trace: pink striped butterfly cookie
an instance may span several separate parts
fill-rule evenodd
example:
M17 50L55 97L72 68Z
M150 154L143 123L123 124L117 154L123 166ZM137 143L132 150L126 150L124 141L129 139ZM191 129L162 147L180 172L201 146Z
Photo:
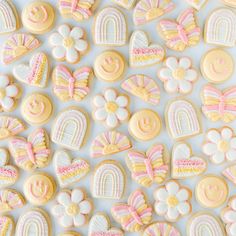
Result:
M25 200L23 196L17 191L13 189L10 189L6 188L1 190L0 191L0 213L4 213L9 212L16 209L22 208L25 204Z
M114 154L117 153L130 149L132 146L132 144L129 138L125 135L121 133L114 130L110 131L106 131L96 136L91 145L91 156L94 158L101 157Z
M9 150L15 161L16 165L23 169L27 171L31 171L37 168L41 168L45 167L49 164L50 160L50 156L51 152L49 148L49 138L45 130L41 128L39 128L32 132L28 137L27 140L25 138L21 137L14 137L9 140Z
M12 217L10 216L0 216L0 235L3 236L14 236L15 223Z
M208 0L186 0L189 5L190 5L197 10L199 10L206 4Z
M96 5L97 0L59 0L59 10L62 16L68 18L72 18L77 21L87 20L88 19L93 15L93 11Z
M131 9L134 5L136 1L137 0L113 0L113 2L114 2L120 6L126 9Z
M133 16L133 20L135 25L139 25L144 24L150 21L154 20L159 17L170 12L175 8L175 4L171 0L165 1L167 0L139 0L134 9Z
M205 116L210 120L214 122L218 121L222 121L226 123L233 122L236 118L236 86L233 86L222 91L210 84L209 84L205 86L204 86L201 93L202 107L202 111Z
M113 217L122 227L125 231L132 232L139 232L146 226L151 223L152 217L152 208L149 204L145 195L141 190L137 190L133 192L132 192L127 201L127 203L120 203L116 204L111 208L111 212Z
M83 100L88 94L90 92L90 88L91 80L93 77L93 72L91 68L89 67L82 67L77 69L73 72L70 71L66 66L62 65L59 65L54 68L52 79L53 79L53 91L56 96L61 100L64 101L68 101L72 100L79 101Z
M222 175L225 177L234 184L236 185L236 165L231 165L227 167L222 171Z
M55 169L58 180L61 187L65 187L74 183L78 183L81 179L87 175L90 169L90 166L88 162L80 158L72 159L66 151L60 150L62 151L56 151L53 157Z
M0 140L2 140L18 134L26 129L26 127L24 123L20 120L17 118L9 116L0 116Z
M29 65L24 64L20 64L16 65L13 69L13 74L15 78L21 82L26 83L26 84L42 88L46 87L48 79L49 73L49 64L48 59L45 53L41 52L34 54L30 60Z
M201 36L201 30L197 23L197 22L194 10L191 7L180 14L176 20L172 20L166 19L160 21L157 28L160 35L166 42L166 46L171 49L177 51L183 51L188 47L194 46L199 43Z
M16 167L12 165L8 164L9 160L10 159L9 154L7 150L3 148L0 148L0 188L2 188L7 187L12 185L17 181L19 177L19 173Z
M110 219L109 218L106 214L102 213L97 213L91 217L89 224L89 229L88 236L103 236L101 235L108 236L124 236L124 235L123 231L117 228L113 227L111 227Z
M13 32L17 30L20 26L19 17L16 9L14 5L11 1L7 0L1 0L0 3L0 16L1 14L0 23L0 34L4 34Z
M160 90L157 84L153 79L146 75L142 74L137 74L131 76L123 82L122 81L121 87L126 91L132 94L133 95L138 97L148 103L155 105L159 104L160 98Z
M163 182L167 177L169 168L168 163L167 151L166 151L164 146L161 144L155 144L146 151L146 153L134 150L129 151L126 160L127 165L132 174L132 178L136 181L143 186L148 187L152 185L153 183L157 183L159 184Z
M143 31L139 30L135 30L132 34L130 38L129 49L129 63L131 67L144 67L153 65L159 63L164 59L165 55L165 51L160 45L156 44L150 44L147 34Z
M184 179L197 176L201 174L206 170L207 166L207 161L202 158L194 155L192 152L191 146L186 143L182 142L175 144L172 151L171 166L171 175L173 179Z
M40 46L40 41L33 36L29 34L20 33L16 33L12 35L4 42L2 49L2 62L5 64L9 64L17 60L26 54L32 51Z

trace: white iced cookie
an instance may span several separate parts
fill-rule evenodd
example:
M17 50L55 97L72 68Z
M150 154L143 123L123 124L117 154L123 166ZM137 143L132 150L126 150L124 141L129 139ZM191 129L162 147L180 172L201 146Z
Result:
M69 26L65 24L59 26L58 30L51 35L49 39L50 42L53 47L52 52L53 57L57 60L62 61L66 61L69 63L74 64L78 62L79 62L81 55L85 54L89 47L88 43L85 38L85 32L82 28L78 26L76 27L70 28L70 26Z

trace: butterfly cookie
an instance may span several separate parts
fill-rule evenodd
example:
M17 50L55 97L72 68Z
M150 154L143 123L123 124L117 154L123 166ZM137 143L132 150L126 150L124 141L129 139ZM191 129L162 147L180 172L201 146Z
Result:
M187 47L194 46L199 43L201 35L201 30L197 23L197 22L194 10L191 7L183 12L178 16L177 20L171 20L165 19L160 21L158 25L157 29L160 35L166 42L166 46L171 49L177 51L184 51Z

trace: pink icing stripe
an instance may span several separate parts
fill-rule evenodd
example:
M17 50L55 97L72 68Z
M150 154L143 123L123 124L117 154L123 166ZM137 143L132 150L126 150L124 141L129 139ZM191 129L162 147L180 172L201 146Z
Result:
M69 172L73 172L79 169L82 170L88 168L88 164L85 162L80 162L82 163L77 163L69 166L63 167L59 167L57 170L57 172L63 175L63 174L67 174Z

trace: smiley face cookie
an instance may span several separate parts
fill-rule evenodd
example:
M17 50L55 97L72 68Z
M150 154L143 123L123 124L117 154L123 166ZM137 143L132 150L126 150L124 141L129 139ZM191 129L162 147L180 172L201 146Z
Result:
M98 78L107 82L113 82L118 80L121 79L124 73L126 65L125 64L125 60L123 56L119 53L117 51L109 50L110 51L105 51L96 57L94 65L94 71L96 75Z
M213 49L209 51L202 57L201 62L201 71L203 75L209 82L219 84L217 83L222 83L229 79L232 75L234 70L234 61L232 56L226 51L222 49L218 48L219 49Z
M55 181L52 176L46 173L40 172L39 173L35 173L33 174L25 181L24 186L24 193L27 199L31 204L36 205L43 205L45 204L53 198L56 190L56 185Z
M201 179L197 184L195 190L195 195L198 202L198 203L204 207L209 208L215 208L219 207L224 204L227 199L228 195L228 186L226 182L222 177L214 175L206 175L201 178Z
M31 94L24 98L24 99L21 106L21 113L24 119L29 123L33 125L41 125L46 123L50 118L52 114L53 110L53 106L51 100L46 94L36 92Z
M35 1L25 6L22 12L22 22L25 28L30 32L36 34L43 34L47 32L52 28L54 23L55 13L53 8L52 5L47 2L42 1L38 0L40 1Z
M135 139L143 141L148 141L154 138L159 135L161 128L161 120L158 114L154 111L150 109L143 109L133 114L129 122L129 132Z

